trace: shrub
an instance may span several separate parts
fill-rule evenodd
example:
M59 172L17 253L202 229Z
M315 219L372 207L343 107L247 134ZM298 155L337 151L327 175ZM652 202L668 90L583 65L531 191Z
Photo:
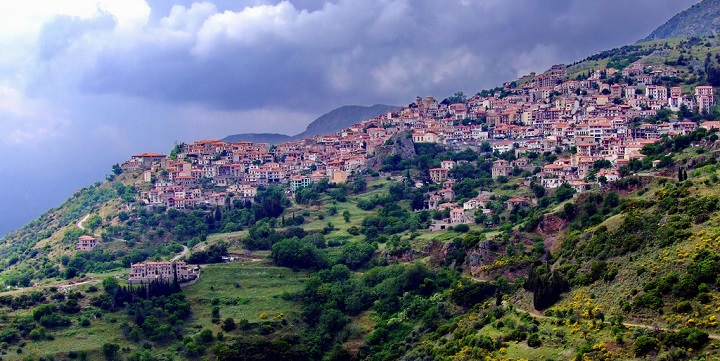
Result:
M222 326L221 327L223 331L228 332L236 329L238 327L237 326L233 318L226 318L223 322Z
M510 334L506 337L507 340L512 341L522 341L526 339L527 337L527 332L523 331L518 328L513 330L512 330Z
M356 226L352 226L346 231L351 235L356 236L360 234L360 230Z
M651 351L656 349L658 345L658 340L654 337L642 335L637 337L633 345L633 350L636 356L641 356L646 354Z
M198 343L208 343L212 341L213 341L213 334L211 330L207 329L203 329L196 337L195 340Z
M327 265L327 261L314 245L301 242L296 238L292 238L281 241L272 246L272 251L271 256L277 265L286 267L299 268L322 268Z
M695 297L697 294L698 286L692 278L688 277L682 277L679 281L673 288L673 293L676 297L688 299Z
M44 316L53 314L58 311L58 307L52 304L43 304L35 309L33 312L33 317L35 320L39 320Z
M494 295L497 289L494 285L487 283L471 282L454 289L450 297L452 301L461 306L466 307L470 307L476 304L483 302Z
M633 303L633 308L648 308L656 310L660 310L663 306L663 301L660 294L658 290L652 290L651 292L645 293L637 297Z
M102 345L102 349L103 353L108 360L114 359L120 349L119 345L115 343L106 343Z
M347 266L351 269L357 269L365 265L369 261L371 260L375 250L371 244L356 242L354 243L348 243L344 246L338 262Z
M543 344L542 343L538 334L537 333L533 333L528 337L527 342L528 346L531 347L536 348L541 346Z
M466 224L460 224L456 226L455 225L454 230L457 232L461 233L465 233L469 231L469 226Z
M1 330L0 331L0 342L12 343L20 339L20 333L18 329L14 327L7 327Z
M678 303L673 307L673 311L676 313L689 313L693 311L693 309L692 304L688 301L682 301Z
M705 332L696 328L686 328L674 333L667 334L663 342L665 345L677 347L699 349L709 340L709 335Z

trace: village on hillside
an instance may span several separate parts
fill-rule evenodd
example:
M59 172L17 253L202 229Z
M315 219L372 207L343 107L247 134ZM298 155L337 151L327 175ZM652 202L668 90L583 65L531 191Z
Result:
M564 65L556 65L541 75L531 74L490 92L484 91L468 99L460 93L441 102L432 97L418 98L409 106L348 127L338 132L275 145L248 142L226 143L215 139L177 145L170 155L147 153L135 155L119 167L123 170L143 172L138 182L152 185L137 196L146 205L179 209L225 205L236 200L252 201L259 186L284 185L290 195L300 188L325 179L332 183L342 183L367 169L366 163L379 146L392 144L392 137L401 133L410 134L414 143L436 143L458 150L469 149L513 154L512 161L498 159L492 165L492 178L506 177L521 171L533 170L535 183L551 189L566 183L580 193L596 183L610 182L622 178L620 169L632 159L645 157L639 150L662 137L687 134L697 128L716 129L720 126L716 121L695 122L683 118L651 123L641 121L667 111L704 114L715 104L712 86L696 86L691 93L685 93L681 87L666 87L654 84L664 77L678 75L672 66L659 68L648 66L642 61L637 61L621 71L606 69L590 72L584 80L569 79ZM432 226L441 230L447 225L473 222L472 212L483 209L489 197L483 193L461 204L454 204L453 180L448 177L456 162L443 161L441 167L429 169L429 178L442 188L427 194L426 209L450 209L449 218ZM536 164L527 156L545 152L569 154L548 164ZM599 160L607 161L612 166L591 174L594 163ZM531 201L523 198L507 200L509 209Z

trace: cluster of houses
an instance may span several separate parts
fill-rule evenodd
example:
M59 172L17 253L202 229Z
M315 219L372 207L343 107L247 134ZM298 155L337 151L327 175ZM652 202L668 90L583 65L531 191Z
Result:
M641 148L664 135L672 136L689 133L699 126L694 122L679 120L659 124L637 123L638 119L654 117L661 108L676 111L683 107L705 113L715 102L713 87L700 85L692 89L661 86L661 78L680 75L673 67L652 67L639 60L621 71L625 84L611 83L607 79L617 79L615 69L597 70L583 80L570 80L563 65L556 65L541 75L531 73L493 93L478 94L458 103L440 102L432 97L418 98L407 107L375 117L333 133L275 145L247 142L228 143L214 140L205 140L179 146L171 157L162 154L146 153L135 155L121 166L124 171L142 171L141 182L152 185L138 196L147 205L181 209L209 205L224 205L235 200L252 201L259 185L286 185L289 193L323 179L341 184L351 176L365 169L367 159L395 134L410 131L413 142L443 144L457 149L489 147L496 152L515 152L514 161L499 160L493 163L492 177L496 178L540 167L540 172L535 175L538 183L547 188L555 188L566 182L580 192L591 186L589 176L596 160L604 159L613 165L597 174L597 179L612 181L621 177L617 170L634 158L642 158ZM431 181L445 186L430 196L427 208L432 209L453 201L452 184L447 186L448 175L455 163L447 161L429 171ZM482 209L482 199L472 199L469 204L454 205L448 224L471 222L473 209ZM550 164L536 164L525 155L559 150L572 150L570 156L558 159ZM699 125L708 129L720 127L716 122L706 122ZM515 200L520 204L529 200Z
M199 141L182 147L182 151L171 157L154 153L146 153L135 155L120 167L125 171L142 171L141 183L153 184L150 190L141 192L139 197L147 205L180 209L197 207L203 205L224 205L235 200L252 201L256 194L258 186L285 185L293 191L324 179L334 183L345 183L349 175L363 170L368 150L384 142L392 134L384 129L380 132L368 131L358 124L335 135L327 135L301 141L285 143L274 146L264 143L241 142L229 143L211 140Z

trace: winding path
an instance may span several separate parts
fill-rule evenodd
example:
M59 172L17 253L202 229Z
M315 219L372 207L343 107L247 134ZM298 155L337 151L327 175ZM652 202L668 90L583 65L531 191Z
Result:
M661 327L654 325L636 324L638 323L623 322L622 325L629 328L634 328L655 329L667 332L677 332L681 329ZM548 319L557 319L556 317L548 316L543 315L534 311L528 311L515 306L515 310L519 312L526 313L533 317L533 318L545 320ZM709 339L720 340L720 335L712 334L708 334ZM608 321L603 321L603 323L608 324L613 324Z
M84 230L85 230L85 226L84 228L83 224L90 216L90 214L88 214L86 215L76 223L76 225L79 229Z
M183 245L183 250L171 259L170 262L174 262L183 257L189 252L189 248L187 246ZM87 221L91 214L86 214L88 215L83 216L76 224L77 227L82 230L86 230L86 229L83 224ZM125 240L118 238L114 238L117 240L122 241L124 242ZM95 235L96 237L100 237L100 235L96 234Z
M183 250L170 260L170 262L174 262L181 258L185 256L189 250L189 249L187 246L183 245Z
M76 223L76 226L80 229L84 231L86 229L83 224L88 220L91 214L90 213L86 215ZM93 233L93 236L97 237L101 237L101 235L96 233Z
M661 327L654 325L650 325L627 322L623 322L622 325L629 328L641 328L654 330L655 329L668 332L678 332L680 329L675 328ZM515 311L528 314L534 318L541 320L556 319L558 317L544 315L534 310L530 311L523 309L513 305ZM708 334L709 339L720 340L720 335L714 334ZM472 280L478 282L485 283L489 282L486 280L482 280L477 278L471 277ZM608 324L613 324L608 321L603 321L603 323Z

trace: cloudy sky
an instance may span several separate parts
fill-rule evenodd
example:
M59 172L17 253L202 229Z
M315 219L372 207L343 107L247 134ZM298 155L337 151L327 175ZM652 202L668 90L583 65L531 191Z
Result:
M243 132L299 133L314 118L341 105L408 104L418 95L443 98L460 89L469 95L532 71L542 71L555 63L577 61L597 51L632 43L698 0L523 0L374 0L290 0L217 0L209 2L154 0L30 0L0 2L0 235L17 228L49 208L58 205L75 190L103 179L113 165L143 151L167 152L176 141L192 141Z

